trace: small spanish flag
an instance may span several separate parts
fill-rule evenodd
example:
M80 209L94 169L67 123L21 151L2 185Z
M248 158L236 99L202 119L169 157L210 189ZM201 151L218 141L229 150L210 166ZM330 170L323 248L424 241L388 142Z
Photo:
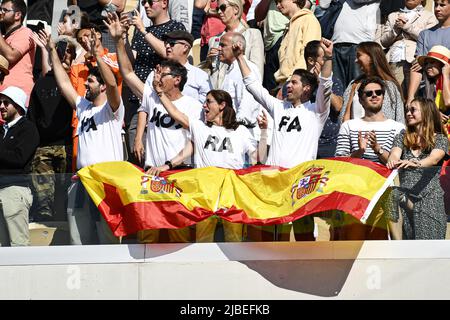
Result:
M180 171L166 172L159 177L146 175L138 168L127 162L111 162L101 163L83 168L78 173L85 187L116 236L123 236L147 229L172 228L182 228L196 223L215 214L231 222L264 225L278 224L293 221L307 215L330 210L340 210L352 215L364 223L376 203L396 175L396 171L392 172L384 166L365 160L350 158L333 158L306 162L290 169L265 166L256 166L241 170L235 170L212 167Z

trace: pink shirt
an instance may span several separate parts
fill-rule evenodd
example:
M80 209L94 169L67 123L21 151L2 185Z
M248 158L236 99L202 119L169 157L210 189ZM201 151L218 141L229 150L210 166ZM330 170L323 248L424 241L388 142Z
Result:
M213 16L206 15L201 28L201 46L207 45L209 40L211 37L223 32L225 28L225 26L222 22L220 18ZM210 8L215 10L218 6L218 4L217 0L211 0L210 4Z
M225 26L219 17L212 16L206 15L201 28L201 46L208 45L208 43L210 38L217 35L221 33L225 30ZM243 7L242 20L246 22L246 16L251 6L253 0L245 0ZM210 0L210 9L218 9L218 0Z
M28 106L29 98L34 85L33 76L33 69L36 45L31 37L32 32L28 27L22 27L14 31L5 41L13 48L21 53L22 57L15 65L10 65L9 72L0 88L0 91L9 86L16 86L24 90L28 97L27 102L27 108Z

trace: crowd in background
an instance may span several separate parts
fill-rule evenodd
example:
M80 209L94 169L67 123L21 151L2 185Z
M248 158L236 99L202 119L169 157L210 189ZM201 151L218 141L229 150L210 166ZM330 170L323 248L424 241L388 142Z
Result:
M319 214L330 226L330 240L445 239L447 227L446 197L441 182L441 168L448 156L447 124L450 116L450 0L403 0L140 0L68 0L57 24L52 23L54 1L3 0L0 9L0 220L0 242L2 246L29 246L29 221L44 222L55 220L55 191L60 185L56 174L73 173L86 166L107 161L129 161L153 176L167 170L214 166L235 169L261 164L290 168L306 161L340 156L366 159L399 171L399 185L385 193L365 224L342 212L334 211ZM75 175L68 187L66 210L72 245L121 243L111 231ZM187 228L166 230L170 242L213 242L218 222L223 228L225 241L250 241L273 240L268 234L279 233L276 240L287 240L291 225L261 227L232 223L212 217ZM292 223L296 241L314 241L314 218L309 215ZM143 230L137 234L136 241L144 243L161 241L161 230Z

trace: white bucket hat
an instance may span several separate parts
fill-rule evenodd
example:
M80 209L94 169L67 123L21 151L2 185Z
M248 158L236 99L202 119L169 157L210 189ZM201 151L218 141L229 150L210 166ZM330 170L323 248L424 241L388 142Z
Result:
M26 115L27 109L26 105L27 97L27 96L25 92L21 89L17 87L13 86L10 86L0 92L0 95L3 95L9 97L12 101L23 109Z

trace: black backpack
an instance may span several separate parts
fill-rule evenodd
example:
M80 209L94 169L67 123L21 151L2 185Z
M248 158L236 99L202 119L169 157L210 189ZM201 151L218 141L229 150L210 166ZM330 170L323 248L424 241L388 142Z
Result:
M342 9L344 1L346 0L332 0L329 7L322 16L318 18L319 22L321 26L322 33L322 37L326 38L331 40L332 37L334 32L334 27L337 19Z

